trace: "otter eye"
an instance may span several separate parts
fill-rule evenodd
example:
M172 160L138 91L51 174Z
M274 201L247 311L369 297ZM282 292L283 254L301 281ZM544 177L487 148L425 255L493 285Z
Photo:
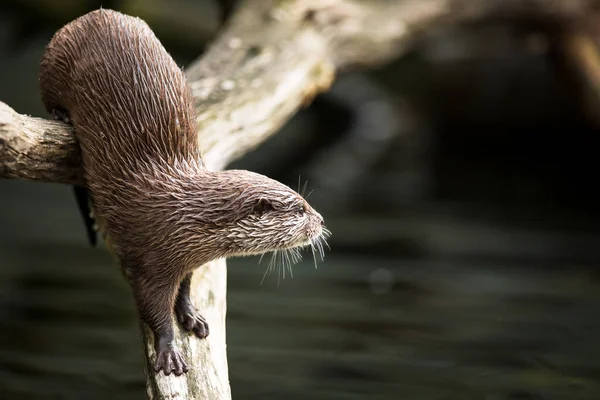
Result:
M270 201L266 199L262 198L258 200L253 209L253 213L260 216L265 213L265 212L274 210L274 208Z
M297 214L302 215L307 211L305 206L303 205L299 205L295 207L295 210Z

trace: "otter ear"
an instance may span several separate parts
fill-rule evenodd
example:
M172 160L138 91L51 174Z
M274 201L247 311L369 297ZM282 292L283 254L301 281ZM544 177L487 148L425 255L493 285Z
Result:
M266 212L268 211L272 211L274 208L272 204L268 199L264 198L260 198L256 203L253 208L253 213L256 215L260 216Z

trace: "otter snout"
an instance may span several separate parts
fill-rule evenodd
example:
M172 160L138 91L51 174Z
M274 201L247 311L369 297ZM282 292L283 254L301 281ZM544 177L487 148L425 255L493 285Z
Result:
M313 208L304 199L304 208L310 222L312 224L322 227L324 226L324 219L320 213L319 213Z
M325 226L324 219L321 214L320 214L310 207L308 215L308 232L309 240L314 240L320 237L324 232Z
M319 214L318 217L318 223L321 224L319 225L323 227L325 226L323 217Z
M320 227L324 227L325 226L323 217L319 214L315 212L315 214L312 218L314 222L313 223L318 226Z

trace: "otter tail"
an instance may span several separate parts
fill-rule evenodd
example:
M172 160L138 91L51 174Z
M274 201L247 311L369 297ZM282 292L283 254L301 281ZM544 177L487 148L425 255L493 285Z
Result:
M95 228L95 221L92 216L92 212L89 193L86 187L78 186L73 186L74 191L78 206L83 218L89 242L91 246L95 246L97 241L97 236Z

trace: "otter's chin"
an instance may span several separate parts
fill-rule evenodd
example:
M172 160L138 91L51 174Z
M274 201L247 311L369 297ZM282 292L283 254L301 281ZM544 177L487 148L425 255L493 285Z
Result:
M305 237L290 244L284 247L284 249L298 248L301 247L307 247L311 245L311 240L309 237Z
M315 232L311 232L304 235L298 239L286 246L283 247L287 249L292 248L305 247L312 246L315 242L320 240L324 233L320 226Z

